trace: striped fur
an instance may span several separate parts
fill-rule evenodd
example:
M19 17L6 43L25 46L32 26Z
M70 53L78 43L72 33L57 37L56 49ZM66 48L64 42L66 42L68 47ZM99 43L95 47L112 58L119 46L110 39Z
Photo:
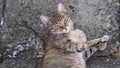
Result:
M57 13L50 18L45 16L42 16L40 17L42 22L43 22L50 32L50 36L49 40L47 44L46 51L43 62L43 67L41 68L86 68L86 64L85 62L92 54L98 50L104 50L106 48L106 44L109 39L109 36L106 35L100 38L88 41L87 42L86 36L83 31L78 29L74 29L72 21L71 21L69 16L67 15L66 11L61 3L59 4L58 5L58 13Z

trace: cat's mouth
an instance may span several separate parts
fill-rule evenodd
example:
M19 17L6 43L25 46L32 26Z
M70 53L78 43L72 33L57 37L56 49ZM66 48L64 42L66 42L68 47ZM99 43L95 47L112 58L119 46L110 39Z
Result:
M66 27L65 31L66 33L70 32L70 29L67 29Z

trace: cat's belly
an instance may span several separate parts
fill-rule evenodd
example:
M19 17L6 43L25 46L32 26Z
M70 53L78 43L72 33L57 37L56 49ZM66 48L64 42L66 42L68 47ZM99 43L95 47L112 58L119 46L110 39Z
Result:
M44 58L43 64L43 68L86 68L85 62L82 56L82 53L79 53L79 55L73 54L63 54L56 52L58 51L53 50L52 51L47 53ZM81 56L80 57L80 55L81 55Z

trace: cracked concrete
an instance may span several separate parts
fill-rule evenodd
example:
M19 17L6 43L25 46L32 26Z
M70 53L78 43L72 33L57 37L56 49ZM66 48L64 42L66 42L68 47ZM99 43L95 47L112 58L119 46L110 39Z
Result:
M90 40L96 38L101 37L106 34L111 36L109 43L108 41L108 46L106 50L102 51L98 51L94 56L98 56L102 55L106 56L110 54L115 51L118 46L120 46L120 42L119 21L119 6L120 8L119 0L72 0L25 0L7 0L6 3L6 7L4 17L5 17L4 22L4 23L0 28L0 68L41 68L41 58L43 53L43 47L41 46L45 46L45 42L47 41L47 32L44 27L41 23L40 19L40 15L44 15L51 16L57 9L57 4L61 2L63 3L69 14L74 23L74 26L84 31L89 41ZM119 58L99 57L96 58L92 57L87 61L87 67L90 68L119 68ZM2 17L2 10L3 0L0 0L0 20ZM17 49L15 48L18 46L20 45L22 46ZM17 50L17 54L13 53Z

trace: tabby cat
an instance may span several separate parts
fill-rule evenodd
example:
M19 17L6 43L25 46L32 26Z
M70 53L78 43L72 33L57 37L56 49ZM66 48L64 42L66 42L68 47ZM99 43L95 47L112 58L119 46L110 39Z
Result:
M43 63L43 67L41 68L86 68L86 64L85 62L92 54L98 50L104 50L106 47L107 41L109 40L109 36L106 35L100 38L89 41L86 40L86 36L83 31L82 31L78 29L74 29L73 24L73 23L70 18L62 4L63 3L59 3L58 6L58 12L51 17L49 17L41 15L40 17L42 22L50 32L49 42L48 40L46 50L44 57Z

